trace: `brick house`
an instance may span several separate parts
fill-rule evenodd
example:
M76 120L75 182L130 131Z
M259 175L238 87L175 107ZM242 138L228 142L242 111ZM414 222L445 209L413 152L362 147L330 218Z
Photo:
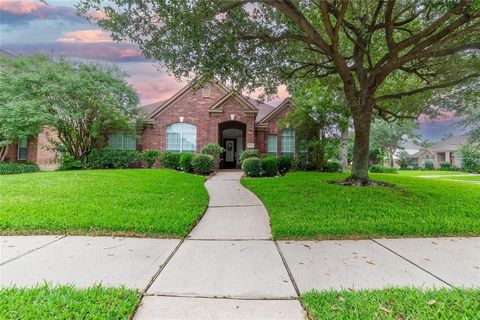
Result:
M109 135L108 147L112 149L129 150L144 150L153 149L174 152L180 152L199 153L202 147L209 143L217 143L225 148L221 164L222 168L235 168L240 166L239 157L242 151L248 149L257 149L262 154L279 155L295 155L295 132L291 129L280 129L277 124L293 107L289 98L285 99L281 104L275 107L259 101L233 93L221 84L207 83L198 89L192 84L185 87L167 100L144 106L139 108L146 120L144 130L139 139L129 134L118 132ZM57 166L55 153L50 147L45 135L50 133L44 131L38 137L20 140L18 145L11 146L8 161L25 161L39 164L42 169L51 169Z

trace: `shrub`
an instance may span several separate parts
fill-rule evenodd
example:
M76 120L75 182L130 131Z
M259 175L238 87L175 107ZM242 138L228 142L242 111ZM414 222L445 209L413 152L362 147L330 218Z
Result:
M148 168L152 168L153 164L158 160L161 154L161 151L157 150L146 150L141 153L141 157L145 163L146 163Z
M192 167L192 161L194 157L194 154L188 153L182 153L180 157L180 159L179 164L182 171L187 172L192 172L193 168Z
M260 154L258 150L252 149L248 150L246 150L242 152L240 159L241 163L243 163L243 161L249 158L260 158Z
M273 156L269 156L261 159L261 168L266 176L275 176L278 174L278 170L279 166L278 167L279 162L278 158Z
M242 168L246 175L246 176L251 177L257 177L261 176L262 172L262 169L261 162L260 158L254 157L253 157L245 159L242 163Z
M429 170L433 170L434 168L434 164L433 160L429 159L428 159L424 161L424 169Z
M338 161L332 160L328 160L324 167L324 171L329 172L341 172L341 165Z
M224 152L224 148L219 145L215 143L208 143L208 144L204 146L201 150L202 155L203 154L206 154L212 156L213 158L218 160L219 159L221 154Z
M193 158L191 162L192 167L194 172L198 174L209 174L213 169L213 157L209 155L205 154L198 154L193 157Z
M293 161L293 157L291 156L281 156L279 160L279 173L283 175L287 173L292 167Z
M25 163L16 163L0 162L0 175L16 174L25 173L30 173L39 171L39 167L35 164Z
M412 158L410 154L404 150L402 150L398 152L398 160L401 169L406 169L412 162Z
M383 173L398 174L398 169L391 167L386 167L382 165L377 165L379 164L370 166L369 171L372 173Z
M446 161L442 161L441 163L440 161L440 169L443 170L450 170L451 168L451 163Z
M480 147L471 145L462 145L458 151L458 155L461 161L461 167L463 171L476 173L480 173Z
M68 154L63 154L60 158L60 170L76 170L85 169L86 167L81 161Z
M94 150L88 157L88 168L92 169L113 168L118 169L123 168L127 168L132 166L134 162L141 160L141 156L138 152L129 150L119 150L104 149L100 150Z
M168 152L162 157L161 161L162 165L166 168L172 168L170 169L180 170L180 160L181 154L179 153Z

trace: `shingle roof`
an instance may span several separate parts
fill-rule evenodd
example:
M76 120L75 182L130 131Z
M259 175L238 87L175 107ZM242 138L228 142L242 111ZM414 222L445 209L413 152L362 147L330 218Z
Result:
M438 152L439 151L456 151L460 145L465 144L467 141L467 137L463 135L459 135L461 136L453 136L450 138L443 141L441 141L429 148L430 151Z
M147 118L156 110L164 104L167 100L163 100L161 101L157 102L147 105L138 107L141 113L142 111Z

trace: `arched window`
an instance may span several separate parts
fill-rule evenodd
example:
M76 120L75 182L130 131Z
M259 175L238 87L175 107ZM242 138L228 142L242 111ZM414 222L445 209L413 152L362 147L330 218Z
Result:
M196 153L196 126L186 123L175 123L167 126L167 151L171 152L184 153Z
M289 155L294 156L295 150L295 131L292 129L283 129L281 133L281 151L282 155Z

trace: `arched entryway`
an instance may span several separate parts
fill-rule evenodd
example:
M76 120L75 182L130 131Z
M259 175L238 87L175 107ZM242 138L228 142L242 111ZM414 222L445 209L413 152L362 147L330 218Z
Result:
M219 124L219 131L218 129L219 137L219 143L225 150L222 156L221 162L220 164L221 168L240 168L240 156L242 151L245 150L246 128L246 124L238 121L228 121Z

